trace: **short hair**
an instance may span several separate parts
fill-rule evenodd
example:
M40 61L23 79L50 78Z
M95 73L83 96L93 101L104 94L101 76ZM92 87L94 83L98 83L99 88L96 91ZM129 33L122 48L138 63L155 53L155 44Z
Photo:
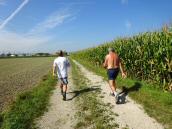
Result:
M64 57L62 56L64 55L62 50L60 50L59 55L60 57Z
M113 48L108 48L109 53L110 52L114 52L116 50Z

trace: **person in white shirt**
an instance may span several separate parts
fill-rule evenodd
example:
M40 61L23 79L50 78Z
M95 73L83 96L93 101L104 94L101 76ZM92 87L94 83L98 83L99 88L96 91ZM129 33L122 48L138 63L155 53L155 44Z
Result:
M69 61L65 56L64 58L64 54L63 51L60 51L59 53L59 57L58 57L54 60L53 67L53 76L57 76L56 75L58 76L59 83L60 81L61 94L63 95L63 99L64 101L66 100L66 96L68 81L68 69L70 65Z

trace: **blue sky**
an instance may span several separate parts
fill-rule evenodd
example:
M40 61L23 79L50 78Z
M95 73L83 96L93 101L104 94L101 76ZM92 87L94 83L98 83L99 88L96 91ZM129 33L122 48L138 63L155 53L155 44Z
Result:
M110 41L118 37L129 36L136 34L140 32L151 31L159 29L163 25L172 21L172 1L170 0L102 0L0 0L0 52L54 52L60 49L70 51L74 51L98 45L103 43L107 41Z

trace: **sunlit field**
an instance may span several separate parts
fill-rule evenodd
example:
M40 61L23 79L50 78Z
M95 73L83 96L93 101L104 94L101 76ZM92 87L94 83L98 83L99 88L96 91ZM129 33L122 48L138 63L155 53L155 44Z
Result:
M0 59L0 102L0 111L13 100L14 100L14 98L17 94L30 89L33 87L40 81L41 77L45 75L50 71L53 59L52 57L43 57L39 58L20 58L4 59Z

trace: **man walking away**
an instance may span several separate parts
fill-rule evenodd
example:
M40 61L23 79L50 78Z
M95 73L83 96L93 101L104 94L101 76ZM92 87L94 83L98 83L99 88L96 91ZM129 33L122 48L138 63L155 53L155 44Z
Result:
M110 48L108 49L109 53L110 54L106 55L104 64L103 65L105 69L106 67L108 76L109 83L110 89L111 87L112 92L111 94L117 98L117 94L118 96L116 89L116 84L115 80L118 75L119 71L121 71L123 79L124 78L126 78L126 73L125 75L124 70L121 62L119 56L115 52L113 48Z
M59 57L58 57L54 60L53 67L53 76L59 75L58 76L59 81L58 79L59 83L60 82L61 93L63 96L63 100L66 101L66 96L68 81L68 69L70 65L69 61L65 56L64 58L64 54L63 51L60 51L59 53Z

